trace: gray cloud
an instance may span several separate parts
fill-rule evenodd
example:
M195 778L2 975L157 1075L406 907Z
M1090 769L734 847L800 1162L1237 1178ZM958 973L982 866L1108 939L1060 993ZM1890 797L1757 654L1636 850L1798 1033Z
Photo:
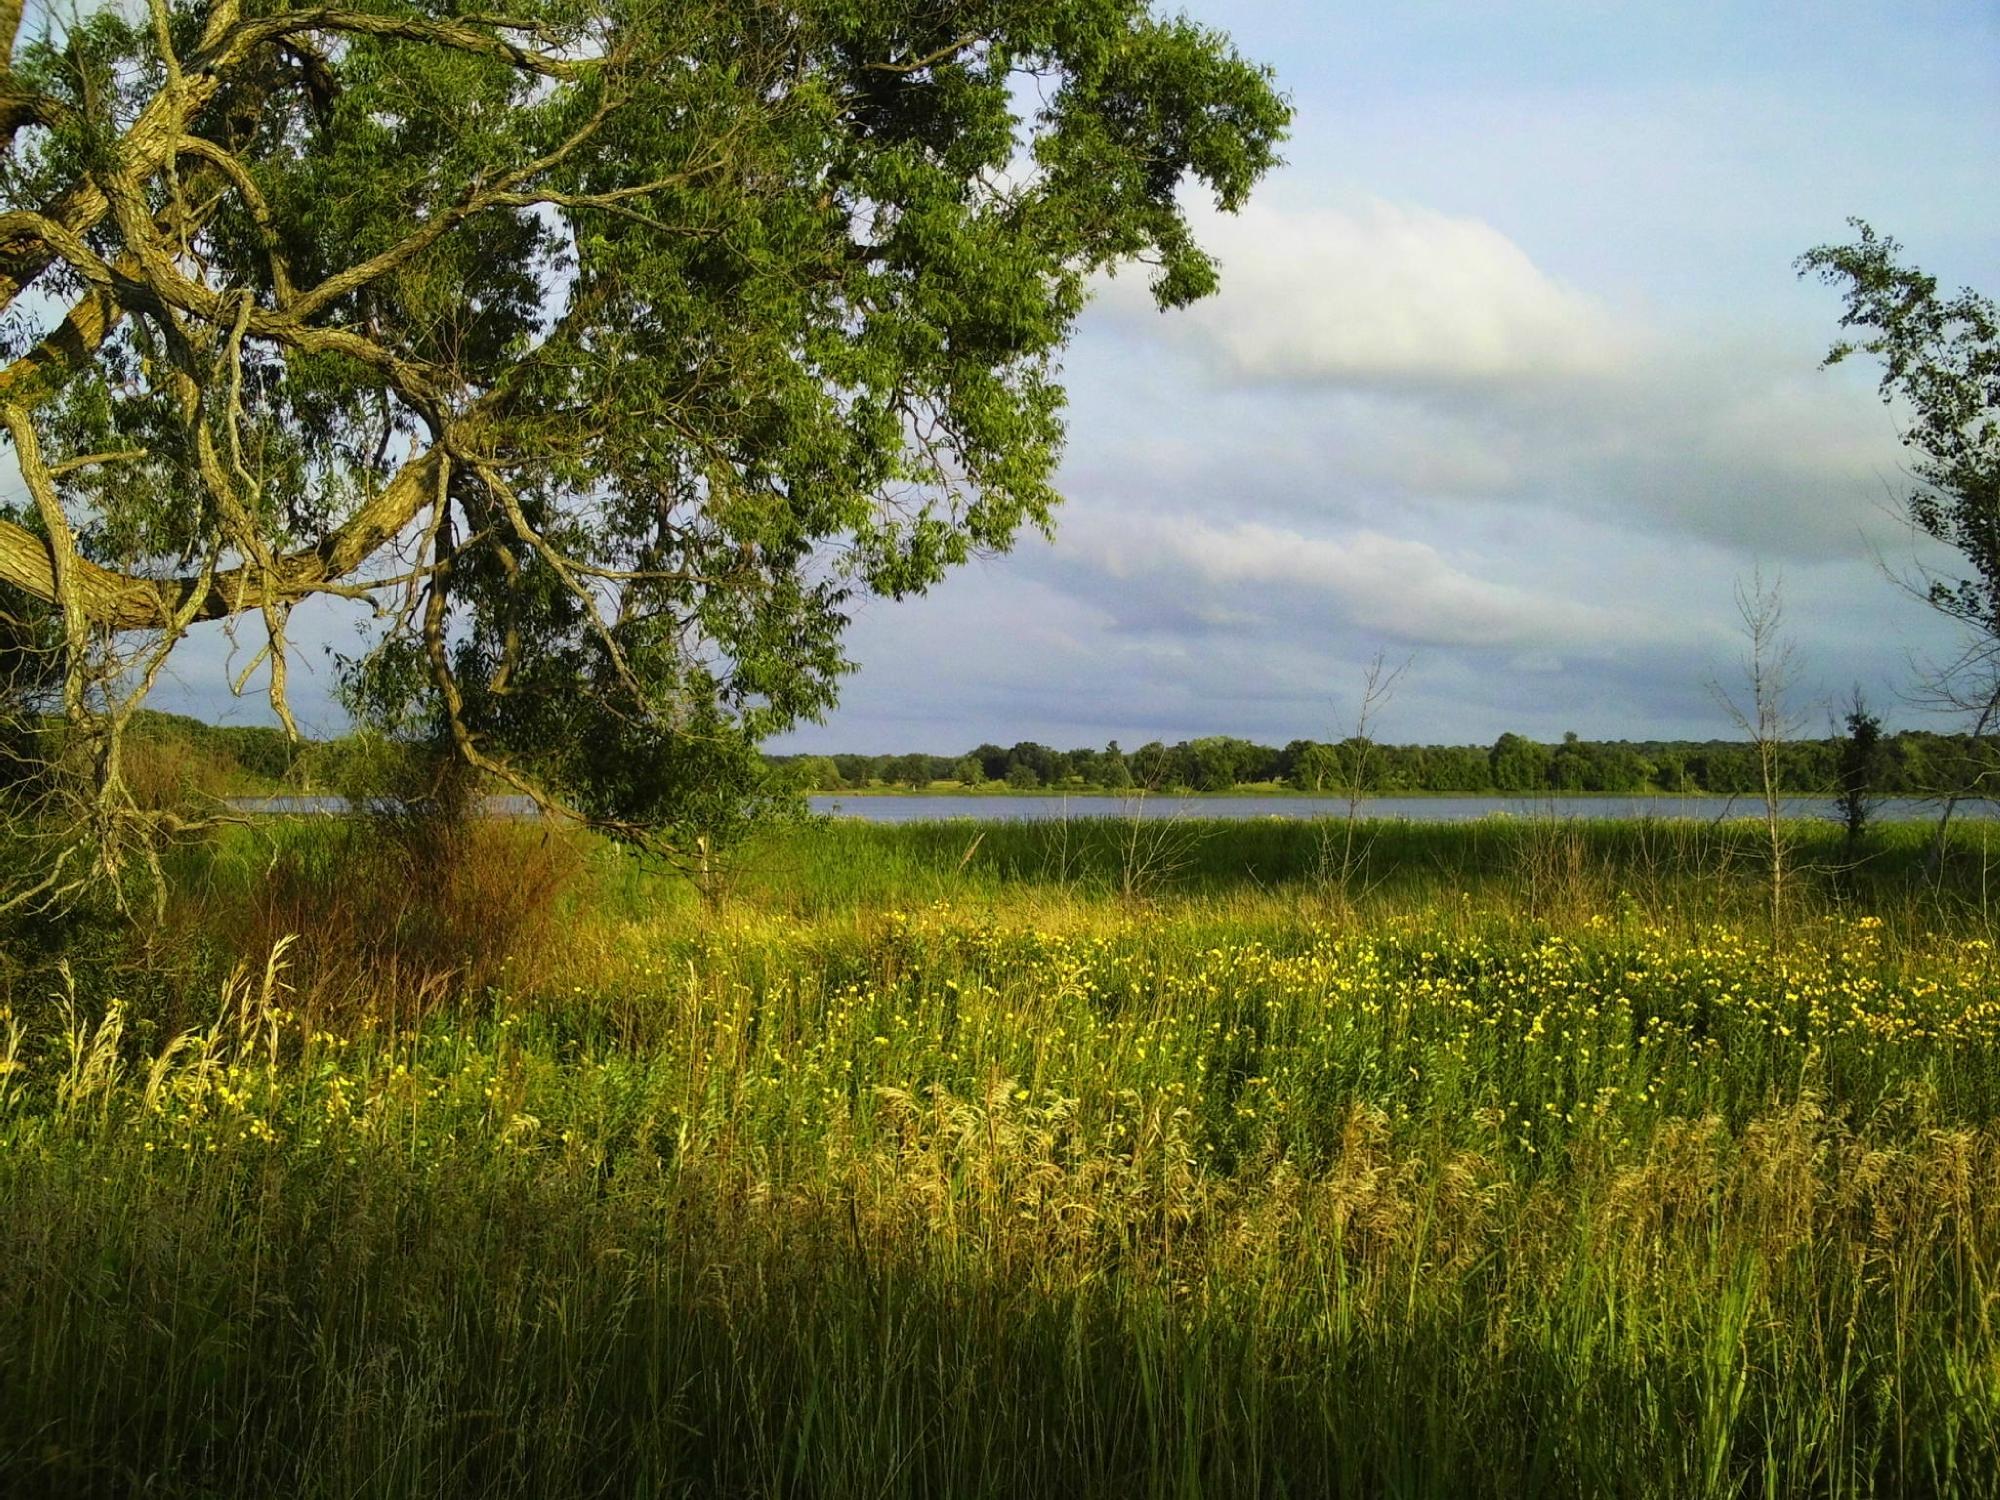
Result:
M1819 326L1716 327L1616 311L1543 273L1526 253L1489 225L1414 208L1372 202L1353 212L1257 210L1213 225L1225 269L1224 292L1183 319L1140 315L1129 287L1113 282L1098 318L1113 342L1170 354L1185 383L1171 437L1118 436L1094 446L1082 476L1133 496L1201 473L1286 514L1362 517L1385 501L1474 500L1506 506L1548 505L1765 556L1821 560L1896 541L1895 497L1902 482L1895 416L1855 372L1818 370L1826 331Z
M1066 528L1061 545L1069 565L1105 575L1107 581L1144 580L1147 591L1168 595L1191 621L1267 628L1315 611L1366 634L1409 645L1508 649L1565 644L1579 653L1599 654L1619 643L1654 636L1661 625L1642 611L1623 611L1481 578L1426 541L1369 530L1315 536L1253 520L1217 525L1195 516L1115 513L1091 509Z

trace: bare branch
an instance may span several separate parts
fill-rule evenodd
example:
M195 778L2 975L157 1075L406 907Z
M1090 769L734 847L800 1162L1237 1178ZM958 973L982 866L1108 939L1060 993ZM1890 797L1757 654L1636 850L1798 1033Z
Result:
M588 76L604 60L568 57L523 46L493 32L507 30L535 34L541 29L532 24L487 20L492 32L460 21L379 15L336 7L312 7L238 23L204 47L194 60L197 66L214 68L230 65L267 43L314 32L377 36L420 42L502 60L523 71L551 78L570 79Z
M877 62L864 65L867 71L898 75L906 75L918 72L952 59L985 39L979 33L967 33L923 56L902 62Z
M80 456L47 466L51 477L58 477L90 467L120 462L138 461L149 456L149 450L141 448L93 453Z

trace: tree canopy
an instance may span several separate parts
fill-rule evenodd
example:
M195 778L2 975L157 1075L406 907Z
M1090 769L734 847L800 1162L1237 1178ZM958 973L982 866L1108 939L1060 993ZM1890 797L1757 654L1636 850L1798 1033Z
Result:
M180 637L198 620L242 620L285 720L289 614L315 594L359 599L381 624L351 680L356 701L392 722L426 727L467 762L618 829L671 825L702 763L740 764L758 737L828 708L845 667L840 632L857 597L921 592L955 564L1050 522L1063 429L1058 357L1096 274L1139 261L1162 309L1190 303L1217 283L1183 208L1192 187L1233 211L1272 164L1290 112L1267 75L1212 30L1121 0L528 0L498 15L439 0L179 2L32 21L1 0L0 408L34 508L31 526L0 518L0 596L47 601L60 615L68 716L115 804L118 724Z
M1810 250L1797 264L1801 274L1815 273L1844 293L1841 327L1852 332L1834 343L1824 363L1834 365L1862 352L1881 360L1880 392L1885 402L1901 399L1912 418L1901 436L1913 459L1905 512L1914 530L1955 550L1968 572L1955 576L1920 565L1907 586L1966 632L1957 658L1926 670L1924 692L1937 707L1967 715L1975 741L1985 738L2000 720L2000 310L1991 299L1968 288L1943 296L1936 278L1902 260L1903 246L1855 218L1855 241ZM1988 793L1992 769L1972 760L1961 767L1967 778L1947 791L1930 857L1934 867L1944 859L1947 827L1961 798Z
M1880 359L1880 391L1885 401L1901 397L1913 417L1902 438L1912 455L1913 486L1906 498L1908 518L1924 534L1957 550L1974 575L1955 579L1933 578L1926 591L1931 604L1990 638L2000 635L2000 311L1991 299L1966 287L1950 297L1940 293L1937 278L1903 262L1900 243L1856 219L1854 242L1815 248L1799 260L1800 274L1813 273L1842 292L1845 307L1839 325L1852 333L1834 343L1825 362L1831 366L1862 352Z

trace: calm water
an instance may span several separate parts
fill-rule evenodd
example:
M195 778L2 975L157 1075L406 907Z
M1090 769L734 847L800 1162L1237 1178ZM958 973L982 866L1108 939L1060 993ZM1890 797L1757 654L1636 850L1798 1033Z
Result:
M1109 797L918 795L843 796L836 794L809 798L813 811L883 824L961 818L989 821L1023 821L1097 817L1193 817L1231 819L1345 817L1345 799L1310 797ZM1467 821L1486 817L1681 818L1708 819L1762 816L1762 802L1746 797L1563 797L1372 797L1361 804L1362 816L1420 821ZM1884 820L1899 821L1935 816L1935 804L1919 799L1887 799L1877 812ZM1832 818L1833 804L1825 799L1787 798L1787 817ZM1961 804L1961 816L1992 816L1991 804Z
M884 824L956 819L1019 821L1115 817L1231 819L1345 817L1347 806L1343 799L1312 797L1148 797L905 795L845 796L834 794L808 798L814 812ZM1438 797L1374 797L1361 803L1362 816L1417 821L1465 821L1488 817L1677 818L1708 819L1761 816L1761 802L1748 797ZM235 799L232 805L245 812L272 814L339 814L347 811L344 800L326 795ZM1901 821L1934 817L1937 805L1922 799L1886 799L1877 810L1882 820ZM1786 815L1801 818L1832 818L1833 805L1824 799L1786 798ZM489 798L488 810L511 817L533 815L532 803L521 797ZM1995 804L1961 803L1961 817L1993 817Z

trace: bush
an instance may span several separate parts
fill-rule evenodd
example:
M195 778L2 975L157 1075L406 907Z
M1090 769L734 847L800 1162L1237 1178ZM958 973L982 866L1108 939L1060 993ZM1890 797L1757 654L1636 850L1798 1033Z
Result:
M537 821L494 818L447 819L411 816L294 825L280 833L268 865L245 893L239 911L198 915L194 924L222 934L239 955L253 958L292 934L290 982L307 1005L332 1017L369 1011L385 1019L413 1019L440 999L509 982L531 986L547 978L569 899L586 873L585 845L581 835Z

